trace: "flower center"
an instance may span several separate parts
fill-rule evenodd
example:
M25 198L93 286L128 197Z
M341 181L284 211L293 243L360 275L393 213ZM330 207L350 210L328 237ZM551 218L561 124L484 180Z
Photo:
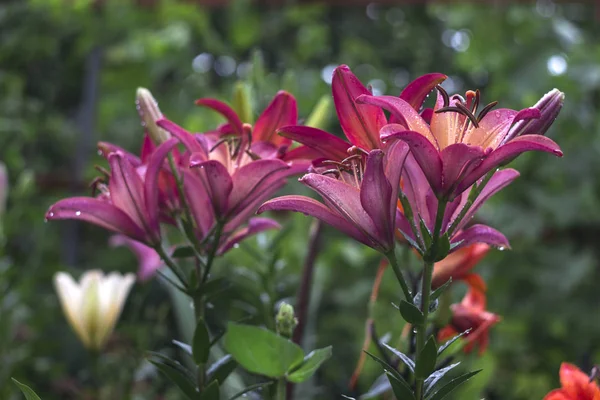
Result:
M334 175L337 179L342 181L359 189L364 175L366 157L369 153L363 149L356 146L351 146L347 151L349 156L341 161L331 160L322 161L322 165L331 166L334 168L326 169L320 173L324 175Z

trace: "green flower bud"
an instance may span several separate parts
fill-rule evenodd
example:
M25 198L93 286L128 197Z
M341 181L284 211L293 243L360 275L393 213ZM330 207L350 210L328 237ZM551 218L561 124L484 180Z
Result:
M298 320L295 316L293 306L292 306L284 302L280 306L280 307L276 317L276 329L279 335L284 336L288 338L292 336L294 330L298 324Z
M159 145L167 140L171 137L169 133L163 129L157 126L156 121L162 119L163 115L158 107L158 104L149 90L141 87L137 89L136 96L136 107L143 125L153 142L157 145Z

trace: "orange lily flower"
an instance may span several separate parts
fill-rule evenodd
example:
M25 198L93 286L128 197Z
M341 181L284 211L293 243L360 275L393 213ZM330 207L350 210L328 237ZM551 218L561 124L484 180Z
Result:
M484 282L479 275L470 272L481 259L487 254L490 249L489 245L482 243L474 243L474 244L464 247L450 254L445 258L435 264L433 273L432 288L435 289L441 286L451 278L453 281L464 280L470 286L476 288L481 291L485 292L486 286Z
M568 363L562 363L559 374L562 388L553 390L543 398L546 400L600 400L600 389L595 381L590 381L589 377L584 373L575 365Z

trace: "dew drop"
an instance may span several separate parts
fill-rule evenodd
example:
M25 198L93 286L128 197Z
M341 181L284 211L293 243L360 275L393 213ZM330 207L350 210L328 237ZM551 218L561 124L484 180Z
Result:
M233 248L234 248L236 249L240 247L239 243L235 243L233 246Z
M76 211L75 214L76 216L80 216L81 215L81 211Z
M503 246L499 246L497 249L500 251L504 251L506 248Z

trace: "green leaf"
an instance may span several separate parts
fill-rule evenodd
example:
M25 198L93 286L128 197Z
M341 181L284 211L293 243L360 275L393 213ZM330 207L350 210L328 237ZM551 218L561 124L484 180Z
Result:
M214 379L209 385L204 388L201 394L200 399L201 400L219 400L220 396L219 387L219 381L215 380Z
M431 293L431 302L432 302L439 298L449 286L452 282L452 277L450 277L448 281L447 281L442 285L436 289Z
M387 377L387 373L384 373L377 378L373 383L367 392L363 394L359 397L359 400L366 400L376 398L378 398L385 393L392 391L392 388L388 378Z
M386 372L388 378L392 387L393 392L396 399L407 400L416 400L412 390L408 384L404 381L398 380L394 375L389 372Z
M188 354L188 355L192 356L192 347L189 345L184 343L177 340L172 340L172 343Z
M27 400L41 400L39 396L29 387L13 378L11 378L12 380L19 388L24 395L26 399Z
M262 382L264 383L259 383L251 385L245 388L241 391L232 396L229 400L234 400L243 396L247 393L264 388L265 388L273 384L275 382Z
M199 290L199 293L206 297L213 296L228 289L231 285L226 278L220 277L211 280L203 284Z
M437 359L437 348L435 340L433 336L431 336L421 351L416 361L415 372L415 377L418 379L425 379L434 371Z
M212 364L207 371L207 376L208 382L215 380L220 381L218 382L223 383L230 374L234 371L238 364L231 355L226 355Z
M431 233L424 222L422 218L420 218L420 228L421 234L423 238L426 250L430 248L432 242L432 238Z
M435 261L437 262L442 260L447 257L451 247L450 240L447 233L446 233L439 238L435 251Z
M465 331L457 335L450 339L441 346L440 347L438 351L438 356L442 354L445 350L460 338L465 335L466 335L471 332L472 328L470 328Z
M320 366L324 362L331 357L332 353L332 347L328 345L328 347L320 349L315 350L309 353L304 359L303 363L298 368L288 375L287 379L289 382L298 383L303 382L310 378Z
M195 256L194 249L190 246L179 246L172 252L171 257L174 258L190 258Z
M392 366L388 364L383 360L365 350L364 352L383 367L385 372L389 372L393 374L396 379L406 382L400 373Z
M194 334L192 344L192 352L194 360L197 365L204 364L207 362L210 351L210 339L208 330L204 321L201 317L198 321Z
M405 320L407 322L414 325L421 325L424 321L424 316L420 310L413 304L410 303L405 300L401 300L399 307L399 310L402 316Z
M466 373L452 380L445 385L436 392L430 397L426 400L442 400L455 389L459 386L467 381L482 370L478 370L472 372Z
M410 357L396 349L393 348L385 343L381 344L390 351L400 359L409 369L413 374L415 369L415 364L413 360Z
M198 393L196 389L196 385L189 371L176 361L170 359L162 354L153 352L148 352L155 359L148 359L148 361L154 365L168 378L179 387L184 394L190 399L195 399L198 397Z
M424 385L424 395L427 396L431 393L435 385L451 370L460 364L459 362L438 370L434 372L425 380Z
M240 365L250 372L273 378L279 378L285 376L287 372L301 364L304 358L304 352L298 345L282 337L271 331L258 327L233 323L230 322L225 337L225 347L228 351Z

